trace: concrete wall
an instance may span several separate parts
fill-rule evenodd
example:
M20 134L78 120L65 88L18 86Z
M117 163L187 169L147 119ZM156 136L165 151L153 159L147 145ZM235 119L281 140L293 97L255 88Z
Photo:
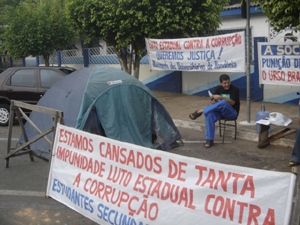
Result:
M254 68L257 65L251 64L251 99L267 102L294 104L298 104L299 96L295 93L300 92L300 87L295 86L275 85L260 85L258 82L259 73L258 68ZM191 95L208 96L207 90L213 90L219 83L218 77L222 73L210 72L187 72L183 71L181 74L182 88L182 93ZM283 41L284 34L291 31L287 29L280 32L274 32L267 21L267 17L264 15L253 6L251 10L250 23L251 30L252 52L253 52L252 59L253 63L256 60L254 52L255 46L254 39L257 37L263 37L268 38L268 41L276 43ZM247 20L242 18L240 13L228 13L222 16L222 23L219 29L223 30L246 29L246 24ZM150 82L155 82L159 84L159 79L163 80L162 77L170 75L173 71L150 71L148 65L142 65L140 79L146 85ZM240 88L241 92L241 99L246 99L247 85L247 75L243 73L233 73L228 75L230 75L232 83ZM168 87L168 83L160 83L160 86ZM300 37L299 33L293 33L298 37L298 41L300 41Z
M182 77L181 82L182 80L182 93L191 95L208 96L208 90L213 91L219 84L219 77L223 72L198 72L182 71L181 75ZM224 16L222 18L222 24L219 29L221 30L225 30L246 29L246 19L241 18L240 14L236 15ZM261 14L263 13L256 13L251 19L251 25L252 33L256 35L263 36L268 36L268 24L266 21L267 17ZM147 85L150 81L152 82L157 79L161 79L162 76L168 76L172 71L164 71L164 73L157 71L153 71L149 72L149 66L145 65L144 67L141 67L141 72L140 79L143 83ZM246 79L247 77L245 73L227 73L230 75L232 83L240 88L241 92L241 98L246 100L247 84ZM262 98L256 96L251 99L259 100ZM251 73L254 73L254 68L252 64L251 69ZM259 86L255 80L254 85ZM255 93L254 86L252 92ZM165 83L165 86L168 86L168 83ZM263 23L264 27L260 28ZM258 76L252 75L253 78ZM252 51L254 53L254 47ZM157 80L156 83L160 83Z
M263 101L268 102L280 103L293 104L298 104L299 97L296 93L300 91L300 87L295 86L277 85L268 85L264 84L266 85L262 85L263 89ZM250 18L250 22L252 37L268 37L268 42L275 43L279 43L284 41L284 34L291 32L291 29L286 29L279 32L274 32L272 28L267 21L267 17L261 13L253 13ZM222 29L228 29L236 27L246 26L246 20L241 18L240 15L234 15L230 16L223 16L222 18L223 22L221 28ZM300 40L299 32L294 32L294 36L298 37L298 42ZM251 45L254 45L253 41Z

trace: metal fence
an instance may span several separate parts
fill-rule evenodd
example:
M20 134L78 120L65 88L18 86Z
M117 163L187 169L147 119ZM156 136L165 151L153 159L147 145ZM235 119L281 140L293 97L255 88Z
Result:
M105 64L119 64L118 58L116 55L112 46L103 48L103 47L92 48L78 49L58 51L51 55L49 61L50 65L59 65L57 66L64 65L79 65L87 67L90 65ZM149 64L148 55L142 58L140 64ZM44 59L40 56L37 60L36 65L45 64ZM26 60L26 67L28 62L32 66L32 63L30 60Z
M7 55L3 54L4 55L0 54L0 72L8 68L13 67L23 66L23 61L25 60L21 59L13 59Z

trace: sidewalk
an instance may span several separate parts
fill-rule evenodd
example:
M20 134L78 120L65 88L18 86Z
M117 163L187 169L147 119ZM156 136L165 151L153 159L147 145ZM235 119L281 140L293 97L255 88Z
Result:
M177 126L188 126L192 129L205 131L205 122L203 117L201 117L196 120L190 120L189 115L192 112L196 110L204 107L210 103L210 98L192 95L187 95L174 93L160 92L153 92L171 115ZM258 134L256 131L256 112L260 112L263 104L266 111L273 112L279 112L288 117L292 119L298 117L299 113L299 109L298 105L281 104L277 103L271 103L256 101L250 101L250 123L246 120L248 120L247 112L248 112L247 100L241 100L240 111L238 119L237 138L253 141L258 143ZM295 139L295 133L288 136L275 141L270 144L275 145L289 147L293 147ZM274 134L274 133L279 131L280 127L272 126L271 127L270 135ZM201 140L205 137L204 136L199 136L199 140ZM215 132L218 132L217 128Z

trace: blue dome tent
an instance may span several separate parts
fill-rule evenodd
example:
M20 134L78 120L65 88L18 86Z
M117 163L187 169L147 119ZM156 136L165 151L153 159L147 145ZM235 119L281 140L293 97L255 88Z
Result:
M53 85L40 100L37 105L62 111L64 114L64 124L68 126L121 141L135 144L150 148L165 150L171 149L177 141L181 139L180 133L175 126L171 117L164 107L148 88L134 77L118 69L105 66L98 66L84 68L72 73ZM51 116L36 112L32 112L30 118L39 128L42 131L46 130L53 122ZM50 146L43 138L29 146L35 155L45 158L49 158ZM30 125L26 123L24 128L29 139L30 139L38 134ZM24 143L22 135L19 142ZM48 138L51 140L51 133Z

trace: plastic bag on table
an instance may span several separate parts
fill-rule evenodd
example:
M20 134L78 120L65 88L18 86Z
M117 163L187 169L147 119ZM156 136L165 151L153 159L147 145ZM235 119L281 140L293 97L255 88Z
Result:
M269 117L270 123L275 125L282 126L288 126L291 122L292 124L292 120L281 113L277 112L271 112L269 115Z

